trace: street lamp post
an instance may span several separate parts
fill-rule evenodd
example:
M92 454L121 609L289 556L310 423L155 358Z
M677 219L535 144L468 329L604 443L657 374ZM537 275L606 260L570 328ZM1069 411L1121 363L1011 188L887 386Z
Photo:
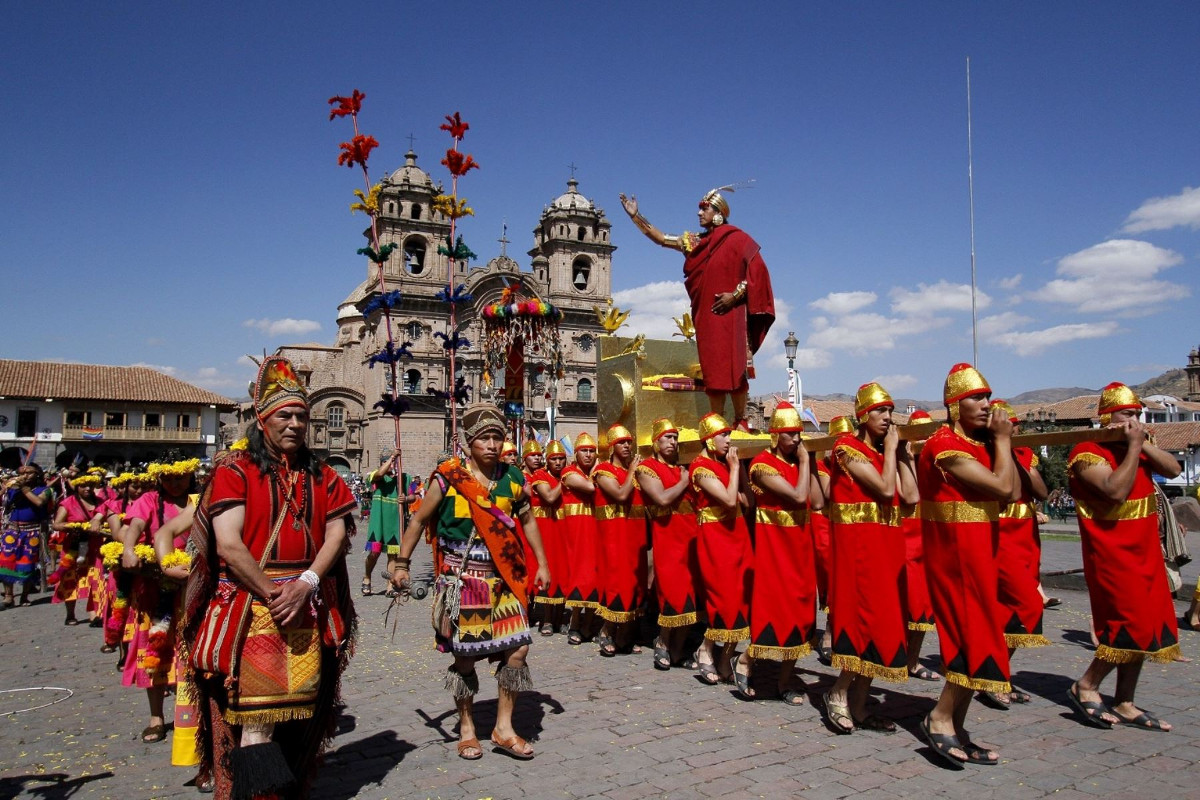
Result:
M794 368L794 362L799 342L793 331L789 331L789 335L784 342L785 352L788 362L788 397L791 404L798 409L802 406L802 394L800 386L800 380Z

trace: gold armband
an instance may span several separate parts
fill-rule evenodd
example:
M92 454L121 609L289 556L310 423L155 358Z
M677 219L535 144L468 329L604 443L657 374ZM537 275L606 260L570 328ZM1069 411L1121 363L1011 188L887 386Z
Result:
M733 294L735 302L740 302L745 298L747 290L747 282L743 280L737 286Z

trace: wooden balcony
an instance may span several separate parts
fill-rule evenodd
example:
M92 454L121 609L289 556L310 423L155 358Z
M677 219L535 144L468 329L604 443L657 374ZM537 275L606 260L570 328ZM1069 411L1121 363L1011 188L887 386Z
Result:
M200 427L175 428L150 427L108 426L97 428L79 425L63 425L62 441L104 441L127 442L132 441L201 443L203 439ZM96 436L96 431L102 435Z

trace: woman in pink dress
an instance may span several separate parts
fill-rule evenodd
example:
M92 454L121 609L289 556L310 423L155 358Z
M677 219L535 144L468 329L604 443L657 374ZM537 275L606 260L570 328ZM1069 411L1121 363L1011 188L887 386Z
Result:
M152 464L149 471L158 478L158 488L142 495L126 510L126 524L120 533L123 546L122 570L140 570L133 582L130 622L133 630L122 679L124 686L136 686L146 690L150 709L150 724L142 731L142 740L147 743L162 741L167 736L163 713L163 700L166 688L175 684L175 671L172 621L177 585L161 573L148 550L144 559L137 551L139 545L153 549L154 533L186 508L195 470L199 465L198 458L169 464ZM184 536L176 545L182 549Z

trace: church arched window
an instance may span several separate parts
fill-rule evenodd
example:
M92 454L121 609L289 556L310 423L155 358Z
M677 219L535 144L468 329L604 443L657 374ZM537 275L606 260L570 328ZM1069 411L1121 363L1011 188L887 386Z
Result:
M418 342L422 334L422 327L419 321L412 320L405 327L405 334L407 339L414 343Z
M578 229L577 235L578 241L584 241L586 232L586 226L580 225Z
M417 203L413 203L411 209L410 217L415 220L420 220L422 217L422 206Z
M405 268L410 274L417 276L422 275L425 271L426 248L424 239L417 237L413 237L405 241L403 248L404 252Z
M587 378L581 378L577 386L576 395L576 399L581 402L591 402L593 399L592 395L593 386L591 381Z
M406 394L416 394L420 392L420 386L422 377L420 371L414 368L408 370L404 373L403 392Z
M576 258L572 264L572 283L575 289L581 291L587 290L590 284L591 262L585 257L581 256Z

